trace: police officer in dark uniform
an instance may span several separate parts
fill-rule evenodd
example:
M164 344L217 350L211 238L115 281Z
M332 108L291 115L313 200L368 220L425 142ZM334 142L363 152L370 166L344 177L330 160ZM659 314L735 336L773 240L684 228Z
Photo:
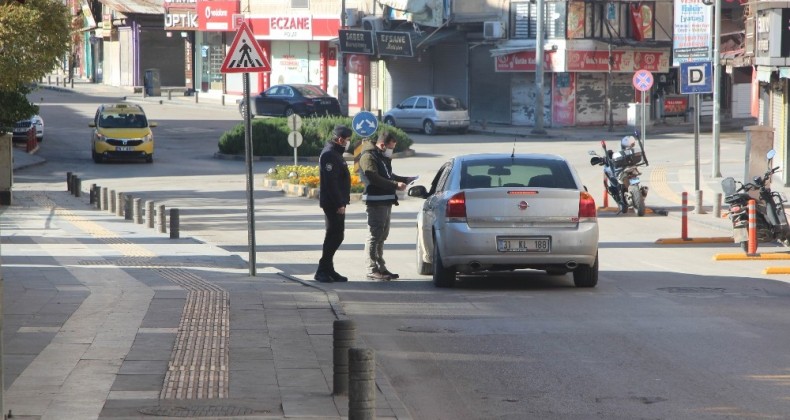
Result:
M333 260L334 255L344 240L345 218L346 207L350 202L350 190L351 182L349 168L342 155L348 149L352 132L347 126L337 125L333 131L333 138L326 144L319 157L320 176L319 201L325 215L326 231L319 265L314 277L316 281L328 283L333 282L345 282L349 280L335 271Z

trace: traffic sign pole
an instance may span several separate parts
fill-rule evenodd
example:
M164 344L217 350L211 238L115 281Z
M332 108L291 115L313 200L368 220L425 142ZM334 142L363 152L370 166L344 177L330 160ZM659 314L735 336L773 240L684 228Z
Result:
M247 104L247 111L244 117L245 133L245 156L247 188L247 198L248 204L247 208L248 228L249 275L252 277L256 276L256 247L254 209L254 186L252 166L253 146L251 131L251 116L252 110L250 106L250 83L249 72L243 73L243 92L245 104Z

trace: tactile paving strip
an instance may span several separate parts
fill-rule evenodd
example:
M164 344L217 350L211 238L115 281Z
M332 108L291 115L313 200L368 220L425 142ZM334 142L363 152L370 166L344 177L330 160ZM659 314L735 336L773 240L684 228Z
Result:
M32 198L39 205L47 208L85 232L109 245L121 253L124 257L113 259L82 261L83 265L102 265L107 264L156 269L159 274L188 291L185 305L180 321L176 340L160 395L160 399L199 399L228 397L229 307L228 292L185 269L173 268L177 264L169 264L151 252L119 236L116 233L59 206L44 195L34 194Z

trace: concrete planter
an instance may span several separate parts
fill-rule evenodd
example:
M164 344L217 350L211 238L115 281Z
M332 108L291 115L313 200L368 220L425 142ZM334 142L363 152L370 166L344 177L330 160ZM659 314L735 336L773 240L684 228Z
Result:
M263 184L264 187L274 189L278 189L284 192L286 196L293 197L304 197L314 199L319 199L319 188L312 188L299 184L292 184L283 180L269 180L264 177ZM350 198L350 202L357 202L361 201L362 193L351 193Z

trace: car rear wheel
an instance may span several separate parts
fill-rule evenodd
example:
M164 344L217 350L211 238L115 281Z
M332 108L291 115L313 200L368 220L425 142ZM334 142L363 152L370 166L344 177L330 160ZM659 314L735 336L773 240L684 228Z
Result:
M579 265L573 272L574 283L576 287L583 287L587 288L596 286L598 281L598 270L599 266L598 259L597 253L593 265Z
M419 234L416 240L417 247L416 258L416 262L417 270L420 275L428 275L432 274L433 269L432 264L423 261L423 257L424 251L420 241Z
M99 154L92 150L92 158L95 163L101 163L103 162L103 158Z
M432 135L436 134L436 129L435 125L432 120L425 120L423 124L423 129L424 133L428 135Z
M146 157L146 163L153 163L153 154L151 154Z
M433 282L436 287L445 288L453 287L454 285L456 274L452 268L445 268L442 263L438 245L434 240L433 261Z
M389 116L384 119L384 123L391 126L395 127L395 122L393 117Z
M287 107L284 111L284 116L287 117L288 117L294 114L294 112L293 108L289 107Z
M239 111L243 119L247 117L248 109L247 104L245 101L241 101L239 105Z

